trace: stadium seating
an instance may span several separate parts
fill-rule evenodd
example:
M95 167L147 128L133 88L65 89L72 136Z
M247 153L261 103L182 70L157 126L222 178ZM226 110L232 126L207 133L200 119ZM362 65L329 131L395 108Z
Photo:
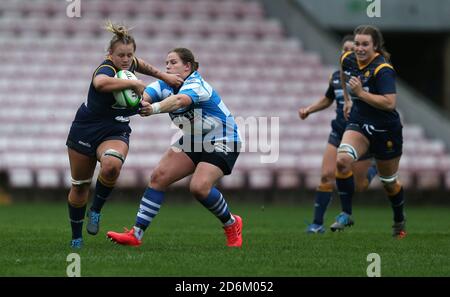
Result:
M331 67L323 65L317 53L304 51L301 42L286 36L279 21L266 18L263 8L258 1L226 0L151 0L147 1L133 0L81 0L81 18L70 18L65 15L68 2L47 0L30 1L2 0L0 4L0 53L4 74L0 83L0 170L8 173L12 186L19 187L39 186L44 188L69 187L70 175L65 140L76 109L85 99L92 73L103 57L111 35L102 29L102 20L108 18L134 27L133 31L137 41L137 55L162 69L165 56L170 49L181 46L191 48L200 62L200 72L218 91L241 125L247 149L238 159L234 173L221 181L221 187L232 189L248 187L262 190L276 187L282 189L315 188L319 182L322 156L330 130L330 122L334 114L334 107L310 117L307 121L299 121L296 109L318 99L326 90ZM404 136L404 156L401 163L401 175L406 187L429 189L444 187L450 190L450 156L443 142L437 139L428 139L421 127L410 123L405 123ZM166 114L147 118L133 117L131 125L133 129L130 151L118 184L124 187L144 186L152 170L177 133ZM261 131L266 127L270 132L266 140L251 131ZM267 163L270 153L279 152L275 163ZM141 75L141 79L149 83L154 79ZM188 179L178 182L177 186L185 185ZM373 187L381 187L377 180ZM266 150L270 144L272 151Z

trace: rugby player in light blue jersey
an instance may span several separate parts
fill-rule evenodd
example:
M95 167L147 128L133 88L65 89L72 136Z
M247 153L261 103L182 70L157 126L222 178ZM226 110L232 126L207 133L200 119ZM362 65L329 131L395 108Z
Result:
M141 245L144 232L159 211L164 198L166 189L173 183L192 174L190 185L190 191L199 202L208 209L222 222L227 241L227 246L234 247L242 247L242 218L232 214L223 195L215 186L220 178L231 173L238 156L241 144L238 129L233 117L219 95L201 76L197 70L199 66L190 50L185 48L176 48L169 52L166 61L167 73L180 75L185 81L180 88L174 88L160 80L149 85L145 90L144 99L153 104L141 108L141 115L146 116L151 114L168 113L173 121L183 132L183 136L171 146L162 158L153 173L147 188L142 197L134 226L131 230L121 233L110 231L106 235L118 244L137 246Z
M105 29L115 34L109 43L108 56L96 69L91 80L87 101L80 106L72 123L67 140L68 152L71 170L72 184L68 197L68 204L72 233L71 247L80 248L83 242L82 235L83 220L85 215L91 181L98 161L102 165L97 179L92 206L87 214L88 218L87 231L94 236L99 230L100 212L106 200L112 191L128 152L129 138L131 131L128 117L138 113L138 107L131 109L120 108L116 106L113 91L128 89L133 89L139 94L143 94L146 85L141 80L126 80L113 77L118 71L123 70L135 71L163 79L169 84L178 85L182 84L182 79L175 75L161 72L141 59L135 57L136 43L134 39L128 32L126 27L113 24L109 21ZM150 103L141 103L145 106Z
M337 165L337 178L341 179L343 183L347 184L349 194L354 186L351 164L364 154L368 152L375 158L380 179L389 198L393 212L393 237L402 238L406 236L405 224L403 187L399 181L398 174L399 163L402 153L402 126L399 115L396 109L396 95L395 72L389 61L389 54L385 51L383 37L378 28L368 25L361 25L354 30L355 42L354 52L346 52L341 57L342 73L346 84L353 102L347 126L338 150ZM350 100L345 93L345 100L344 113L348 113Z

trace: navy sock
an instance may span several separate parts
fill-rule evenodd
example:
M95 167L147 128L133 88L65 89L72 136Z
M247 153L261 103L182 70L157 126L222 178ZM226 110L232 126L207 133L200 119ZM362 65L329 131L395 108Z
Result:
M136 221L135 226L145 231L150 224L153 219L158 213L165 196L165 192L159 191L148 187L145 192L141 200L140 206L136 217Z
M198 200L201 204L207 208L224 224L230 221L231 217L231 214L228 208L228 206L220 191L213 187L210 191L206 199Z
M393 211L394 217L394 222L400 222L404 221L405 217L404 216L404 193L403 188L402 186L398 193L394 195L389 197Z
M353 173L348 177L344 178L336 177L336 183L341 203L342 211L350 215L352 214L352 198L355 190Z
M85 214L86 208L86 204L81 207L75 207L68 203L69 215L71 225L72 235L72 239L74 239L82 237L82 232L83 222Z
M99 178L97 179L92 206L91 205L90 209L95 212L100 213L102 208L113 189L114 187L114 181L113 183L109 183L109 186L105 185L107 182L103 181L103 180L99 175Z
M367 175L368 184L370 185L370 184L372 180L378 173L376 165L372 165L368 170Z
M314 224L323 225L324 215L329 204L331 199L332 192L330 191L323 191L317 190L315 195L314 214L314 218L313 222Z

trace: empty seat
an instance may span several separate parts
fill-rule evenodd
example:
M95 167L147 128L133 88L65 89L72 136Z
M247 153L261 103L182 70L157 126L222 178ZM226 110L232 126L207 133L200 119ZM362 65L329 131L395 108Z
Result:
M256 169L254 170L249 171L248 182L251 189L267 189L272 187L274 183L274 178L273 171L269 169Z
M233 174L223 179L222 186L226 188L250 187L260 189L274 187L293 189L300 186L313 189L319 184L323 152L331 129L330 122L335 117L334 106L312 115L305 122L298 119L298 108L308 105L323 96L328 86L328 77L335 67L323 65L318 53L304 50L302 43L296 39L286 38L279 21L265 18L262 5L257 1L227 0L198 0L194 1L174 0L129 1L89 0L81 1L82 18L68 18L65 13L68 3L63 1L38 0L32 1L0 1L0 56L4 72L9 74L0 81L2 107L0 111L0 169L11 173L13 185L23 186L36 184L43 187L70 186L70 174L65 142L71 122L79 105L85 101L93 71L105 57L111 34L103 29L104 19L109 18L115 21L127 20L126 25L134 26L133 32L137 43L137 56L163 70L167 50L181 46L191 48L200 63L200 72L216 89L235 117L243 137L245 151L239 157ZM133 187L146 182L165 151L181 134L171 123L167 114L146 118L132 117L132 133L129 154L118 186ZM443 141L426 138L423 127L409 123L404 123L404 149L400 169L404 187L436 188L442 180L449 186L450 157ZM138 73L139 78L148 83L156 79ZM267 127L267 139L262 138L263 127ZM379 181L375 179L372 187L381 188ZM187 179L176 185L186 185Z

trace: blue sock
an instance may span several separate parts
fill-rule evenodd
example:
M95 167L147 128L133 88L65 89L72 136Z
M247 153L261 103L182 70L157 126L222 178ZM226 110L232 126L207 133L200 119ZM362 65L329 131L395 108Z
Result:
M80 207L76 207L72 206L69 201L68 205L69 215L71 225L72 235L72 239L82 238L82 232L83 222L85 214L86 208L86 204Z
M355 190L353 174L349 175L351 176L345 178L337 177L336 178L336 183L341 203L342 211L350 215L352 214L352 198Z
M99 175L99 178L97 179L92 206L91 205L90 209L95 212L100 213L103 206L112 191L114 187L114 182L110 183L103 180ZM104 185L107 184L109 185Z
M214 187L210 190L210 191L206 199L198 200L201 204L210 210L223 224L228 223L231 219L231 214L228 208L228 206L222 194Z
M330 191L323 191L317 190L315 195L314 214L314 218L313 222L314 224L323 225L323 223L324 215L329 204L331 199L332 192Z
M148 187L145 192L141 200L140 206L137 214L135 226L145 231L150 224L153 219L158 213L165 196L165 192L160 191L152 189L153 188Z
M393 211L394 217L394 222L400 222L404 221L405 217L404 216L404 194L403 187L401 187L398 193L394 195L389 197Z
M376 165L372 165L368 170L367 175L368 184L370 185L370 184L372 180L378 173Z

